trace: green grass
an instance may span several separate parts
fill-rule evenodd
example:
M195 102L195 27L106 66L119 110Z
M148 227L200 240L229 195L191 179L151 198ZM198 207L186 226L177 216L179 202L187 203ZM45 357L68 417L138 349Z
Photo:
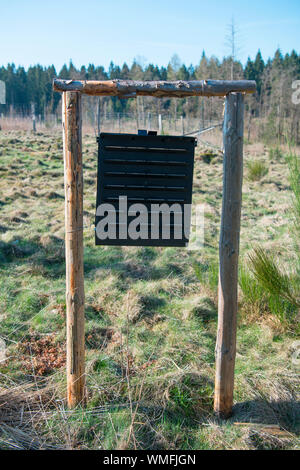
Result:
M295 152L291 150L287 157L287 161L289 169L289 180L293 194L292 197L292 211L294 226L293 235L296 246L299 248L300 230L300 160L299 156ZM299 268L300 266L300 258L299 260ZM299 250L297 250L297 251L299 255Z
M290 436L284 442L285 449L299 447L299 429L293 416L296 412L297 367L292 361L296 329L280 321L288 312L290 298L271 305L271 297L252 272L242 266L240 273L240 300L236 371L235 410L233 418L225 423L220 422L213 416L214 358L217 324L218 245L222 187L222 163L220 158L213 158L214 165L208 165L201 158L201 149L197 150L193 199L205 207L205 247L197 252L169 248L95 247L93 229L96 183L96 141L88 135L84 139L84 245L87 385L88 397L87 407L70 412L66 410L65 389L65 367L58 360L65 345L65 286L63 177L62 144L60 135L32 135L20 132L2 133L0 140L0 189L2 197L0 203L0 335L6 342L8 360L0 363L0 405L10 403L17 412L16 419L11 421L12 428L20 426L20 410L38 409L37 419L23 422L28 435L40 436L41 441L69 448L117 449L252 449L271 446L279 449L283 445L267 433L258 433L259 439L252 439L254 422L263 425L280 423ZM241 237L241 266L256 242L271 251L292 244L287 208L292 197L286 162L281 159L269 162L269 178L255 188L246 178L244 186ZM44 359L50 362L54 372L39 376ZM37 388L47 396L32 403ZM35 352L32 356L25 347L29 342ZM9 398L1 399L3 390L7 391ZM0 449L3 443L0 425ZM246 164L253 157L246 155ZM293 294L292 284L287 286ZM249 424L236 425L237 421Z
M282 159L284 155L280 147L276 146L277 147L270 148L269 153L269 159L272 160L277 160L277 161Z
M272 251L267 253L266 249L261 246L256 246L249 255L249 259L248 266L254 277L249 276L246 269L241 271L240 284L245 298L250 304L263 307L270 312L279 318L282 323L290 323L295 331L299 332L299 323L297 317L300 307L299 284L300 286L300 259L298 250L300 233L300 171L299 158L293 151L287 157L289 173L289 179L292 191L290 217L295 222L291 232L294 242L295 252L292 256L293 262L288 264L290 272L286 273L284 269L280 264L280 259L276 259Z
M258 181L262 179L268 172L268 168L264 162L262 161L252 161L247 163L247 176L249 180L250 181Z

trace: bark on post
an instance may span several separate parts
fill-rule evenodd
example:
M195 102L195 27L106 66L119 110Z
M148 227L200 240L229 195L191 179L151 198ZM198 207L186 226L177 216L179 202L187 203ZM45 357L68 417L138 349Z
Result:
M216 349L216 366L214 410L219 417L227 418L232 414L234 379L234 372L236 348L238 272L238 264L241 210L243 163L244 96L240 93L233 93L226 96L224 127L224 152L223 175L223 193L221 227L219 250L220 261L219 274L218 309L218 327Z
M83 260L83 184L82 161L82 141L81 94L76 92L64 92L62 112L63 116L64 171L65 193L65 229L66 259L66 291L67 337L67 398L69 408L73 407L84 402L85 392L84 347L84 283Z
M100 136L100 113L101 109L100 104L100 97L98 97L97 108L97 135Z
M160 136L163 132L162 121L162 117L160 113L158 116L158 123L159 130L158 132Z
M256 82L248 80L229 81L219 80L173 81L174 82L164 81L148 81L116 80L96 81L64 80L56 78L53 82L53 87L55 91L63 92L66 91L79 91L85 94L99 96L118 96L121 98L133 98L139 96L172 97L184 98L190 96L224 96L232 92L249 93L254 93L256 89Z

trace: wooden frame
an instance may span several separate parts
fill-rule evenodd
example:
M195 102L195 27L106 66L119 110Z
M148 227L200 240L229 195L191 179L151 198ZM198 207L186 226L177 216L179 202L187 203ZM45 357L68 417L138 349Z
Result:
M84 281L83 258L83 193L81 123L81 94L100 96L118 96L123 99L144 95L159 97L218 96L226 96L224 126L223 195L219 251L218 326L216 349L216 367L214 411L222 418L227 418L232 414L234 379L234 369L236 349L238 270L243 164L244 94L256 92L256 81L221 81L213 80L168 82L164 81L124 81L120 80L100 81L83 81L54 79L53 89L63 93L63 126L65 189L66 266L67 345L67 370L68 404L70 408L85 402L84 339Z

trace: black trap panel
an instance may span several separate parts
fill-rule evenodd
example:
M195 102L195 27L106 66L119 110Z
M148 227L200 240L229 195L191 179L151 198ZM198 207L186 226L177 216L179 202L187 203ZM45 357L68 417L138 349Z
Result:
M114 227L116 239L107 238L102 240L97 234L97 224L102 221L102 230L107 212L96 216L95 222L96 230L95 240L97 245L148 246L187 246L188 240L182 228L178 239L178 219L172 211L166 228L166 221L160 213L159 218L153 219L153 204L166 204L170 207L174 204L179 204L183 215L185 204L191 205L192 199L192 183L193 177L195 138L189 137L156 135L144 131L138 134L101 133L98 139L98 169L97 192L97 209L102 204L110 204L114 209L116 214ZM148 239L131 239L128 234L128 225L140 215L130 215L130 206L138 203L143 204L147 209L147 219L143 226L144 233L148 233ZM119 199L122 195L127 197L127 219L124 223L124 211L119 211ZM156 224L156 239L151 238L151 231ZM170 229L170 239L165 239L165 228ZM142 228L138 225L137 230Z

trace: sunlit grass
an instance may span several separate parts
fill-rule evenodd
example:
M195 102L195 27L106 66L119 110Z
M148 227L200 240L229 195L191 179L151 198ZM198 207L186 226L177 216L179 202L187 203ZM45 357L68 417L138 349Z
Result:
M237 351L235 400L238 406L232 421L221 423L214 418L212 406L214 382L214 353L217 325L218 247L222 188L222 164L220 156L213 158L212 166L204 162L199 151L196 160L193 199L205 207L205 244L203 249L196 252L172 248L95 247L93 226L95 206L96 174L96 144L94 138L86 136L84 146L84 246L85 284L87 407L71 412L66 411L65 392L65 368L56 369L46 377L36 375L35 359L18 350L18 343L54 335L57 346L65 348L65 294L64 215L63 182L62 148L60 135L33 136L22 133L1 136L5 151L1 155L0 255L0 336L5 337L9 361L0 364L1 386L10 390L13 383L44 387L45 378L52 391L53 399L41 402L49 414L40 415L34 432L47 441L69 448L118 449L201 449L256 448L249 437L252 420L271 421L270 402L287 401L287 405L275 408L273 420L283 422L292 434L286 446L297 446L296 427L287 414L293 407L296 371L291 361L295 331L281 322L291 298L270 306L271 293L247 267L243 266L240 275L241 288ZM287 167L282 158L270 163L268 181L254 191L245 179L241 239L241 265L256 239L270 250L277 241L267 229L270 220L278 221L277 233L289 240L289 220L285 211L290 190L286 189L279 191L274 183L288 185ZM250 424L242 428L232 423L247 420ZM278 323L267 321L277 311ZM21 403L26 408L32 389ZM32 371L24 367L32 359ZM295 292L292 283L287 286L294 296ZM36 423L26 422L29 430Z
M262 161L254 160L256 161L249 161L247 164L247 176L250 181L258 181L262 179L268 172L268 168L264 162Z

